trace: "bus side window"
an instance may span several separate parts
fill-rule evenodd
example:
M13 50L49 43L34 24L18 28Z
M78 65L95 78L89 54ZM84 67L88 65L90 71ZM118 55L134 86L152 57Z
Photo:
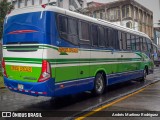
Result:
M109 46L109 45L108 32L108 28L105 28L105 45L107 49Z
M60 34L61 37L65 39L67 39L67 20L68 22L67 17L60 15L58 17L58 26Z
M131 40L130 35L131 34L127 33L127 50L131 50Z
M99 47L105 47L105 32L103 27L99 26L98 29L98 39Z
M118 31L114 29L113 30L113 48L117 50L119 50L119 44L118 35Z
M119 49L122 50L122 42L121 35L121 31L118 31L118 37L119 45Z
M151 43L149 39L147 37L146 42L147 40L148 51L151 51Z
M94 46L98 46L98 36L97 25L92 24L91 29L92 45Z
M79 34L80 44L90 44L90 37L89 36L90 34L89 31L90 33L89 28L89 23L83 21L79 21Z
M146 39L144 37L143 40L142 48L144 52L147 52L147 46Z
M148 38L146 39L147 43L147 46L149 47L147 47L149 52L148 56L151 58L152 58L153 50L152 44L150 40Z
M136 36L136 50L138 51L142 50L140 48L140 41L139 36Z
M122 49L125 50L126 50L127 45L126 47L127 44L126 39L126 34L122 32L121 38L122 40Z
M143 46L142 48L143 44L143 40L141 36L140 38L140 50L143 51Z
M77 19L69 18L68 19L68 33L69 33L68 37L68 41L74 44L78 45L78 26Z
M109 48L113 48L113 32L111 28L108 28L108 46Z
M133 35L131 35L131 48L134 52L136 49L136 43L135 36Z

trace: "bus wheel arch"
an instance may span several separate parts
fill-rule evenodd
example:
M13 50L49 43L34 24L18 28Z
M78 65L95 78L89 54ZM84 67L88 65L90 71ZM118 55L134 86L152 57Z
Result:
M92 92L93 94L97 96L98 95L100 95L104 93L106 89L106 75L105 71L101 70L97 72L95 76L94 82L94 86Z
M148 67L149 66L145 65L144 70L146 70L148 76L149 72Z

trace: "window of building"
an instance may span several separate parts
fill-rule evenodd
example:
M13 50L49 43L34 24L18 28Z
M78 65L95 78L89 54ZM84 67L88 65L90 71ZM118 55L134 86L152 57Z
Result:
M140 10L139 13L139 19L142 23L142 18L143 14L142 16L142 10Z
M115 18L116 20L120 19L120 10L121 9L117 8L115 10Z
M42 4L42 0L39 0L39 4Z
M33 5L32 2L32 0L26 0L26 6L30 6Z
M143 24L145 20L144 19L144 13L142 13L142 22Z
M126 5L122 7L122 18L132 17L131 16L131 6L130 5Z
M116 20L120 18L120 9L118 8L112 8L108 10L108 16L109 20L112 20L110 21L115 20Z
M126 6L126 17L130 17L130 6Z
M126 14L125 9L125 5L122 9L122 18L125 18L126 15L124 14Z
M108 11L109 15L108 13L109 18L108 16L109 20L114 20L114 15L115 17L114 10L115 9L109 9Z
M93 15L94 18L97 18L96 12L94 12Z
M138 20L138 8L134 8L134 19L137 20Z
M21 8L25 6L25 1L23 0L19 0L18 4L18 8Z
M126 23L126 27L131 28L132 28L132 21L131 23L130 21Z

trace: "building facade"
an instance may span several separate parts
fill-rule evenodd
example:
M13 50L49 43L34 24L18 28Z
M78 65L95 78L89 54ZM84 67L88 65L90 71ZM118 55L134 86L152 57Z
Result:
M27 6L31 6L44 4L49 3L56 3L56 0L8 0L8 2L11 2L15 9L20 8L26 7Z
M32 6L44 4L53 4L65 9L69 9L73 11L78 10L80 10L84 8L85 7L87 7L86 0L9 0L7 1L12 3L13 6L14 4L15 9L20 8L22 8L28 6Z
M83 14L100 19L106 20L114 23L117 24L133 29L146 33L152 40L153 38L153 12L148 9L140 4L134 0L120 0L118 1L111 2L109 3L105 3L100 6L95 7L93 2L93 6L87 7L84 13Z
M151 10L152 12L153 10L153 20L154 34L154 43L158 45L159 45L160 48L160 0L154 0L154 3L153 0L135 0L139 3L144 5L142 6L144 6Z

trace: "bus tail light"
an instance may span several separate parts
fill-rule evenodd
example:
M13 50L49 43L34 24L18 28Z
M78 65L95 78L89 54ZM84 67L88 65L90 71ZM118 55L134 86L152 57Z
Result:
M42 82L47 80L51 78L51 68L50 64L47 60L43 60L42 63L42 69L41 74L39 78L38 82Z
M2 70L3 76L7 77L6 69L5 62L4 58L3 58L1 63L2 67Z
M41 5L42 8L45 8L46 6L46 4Z

